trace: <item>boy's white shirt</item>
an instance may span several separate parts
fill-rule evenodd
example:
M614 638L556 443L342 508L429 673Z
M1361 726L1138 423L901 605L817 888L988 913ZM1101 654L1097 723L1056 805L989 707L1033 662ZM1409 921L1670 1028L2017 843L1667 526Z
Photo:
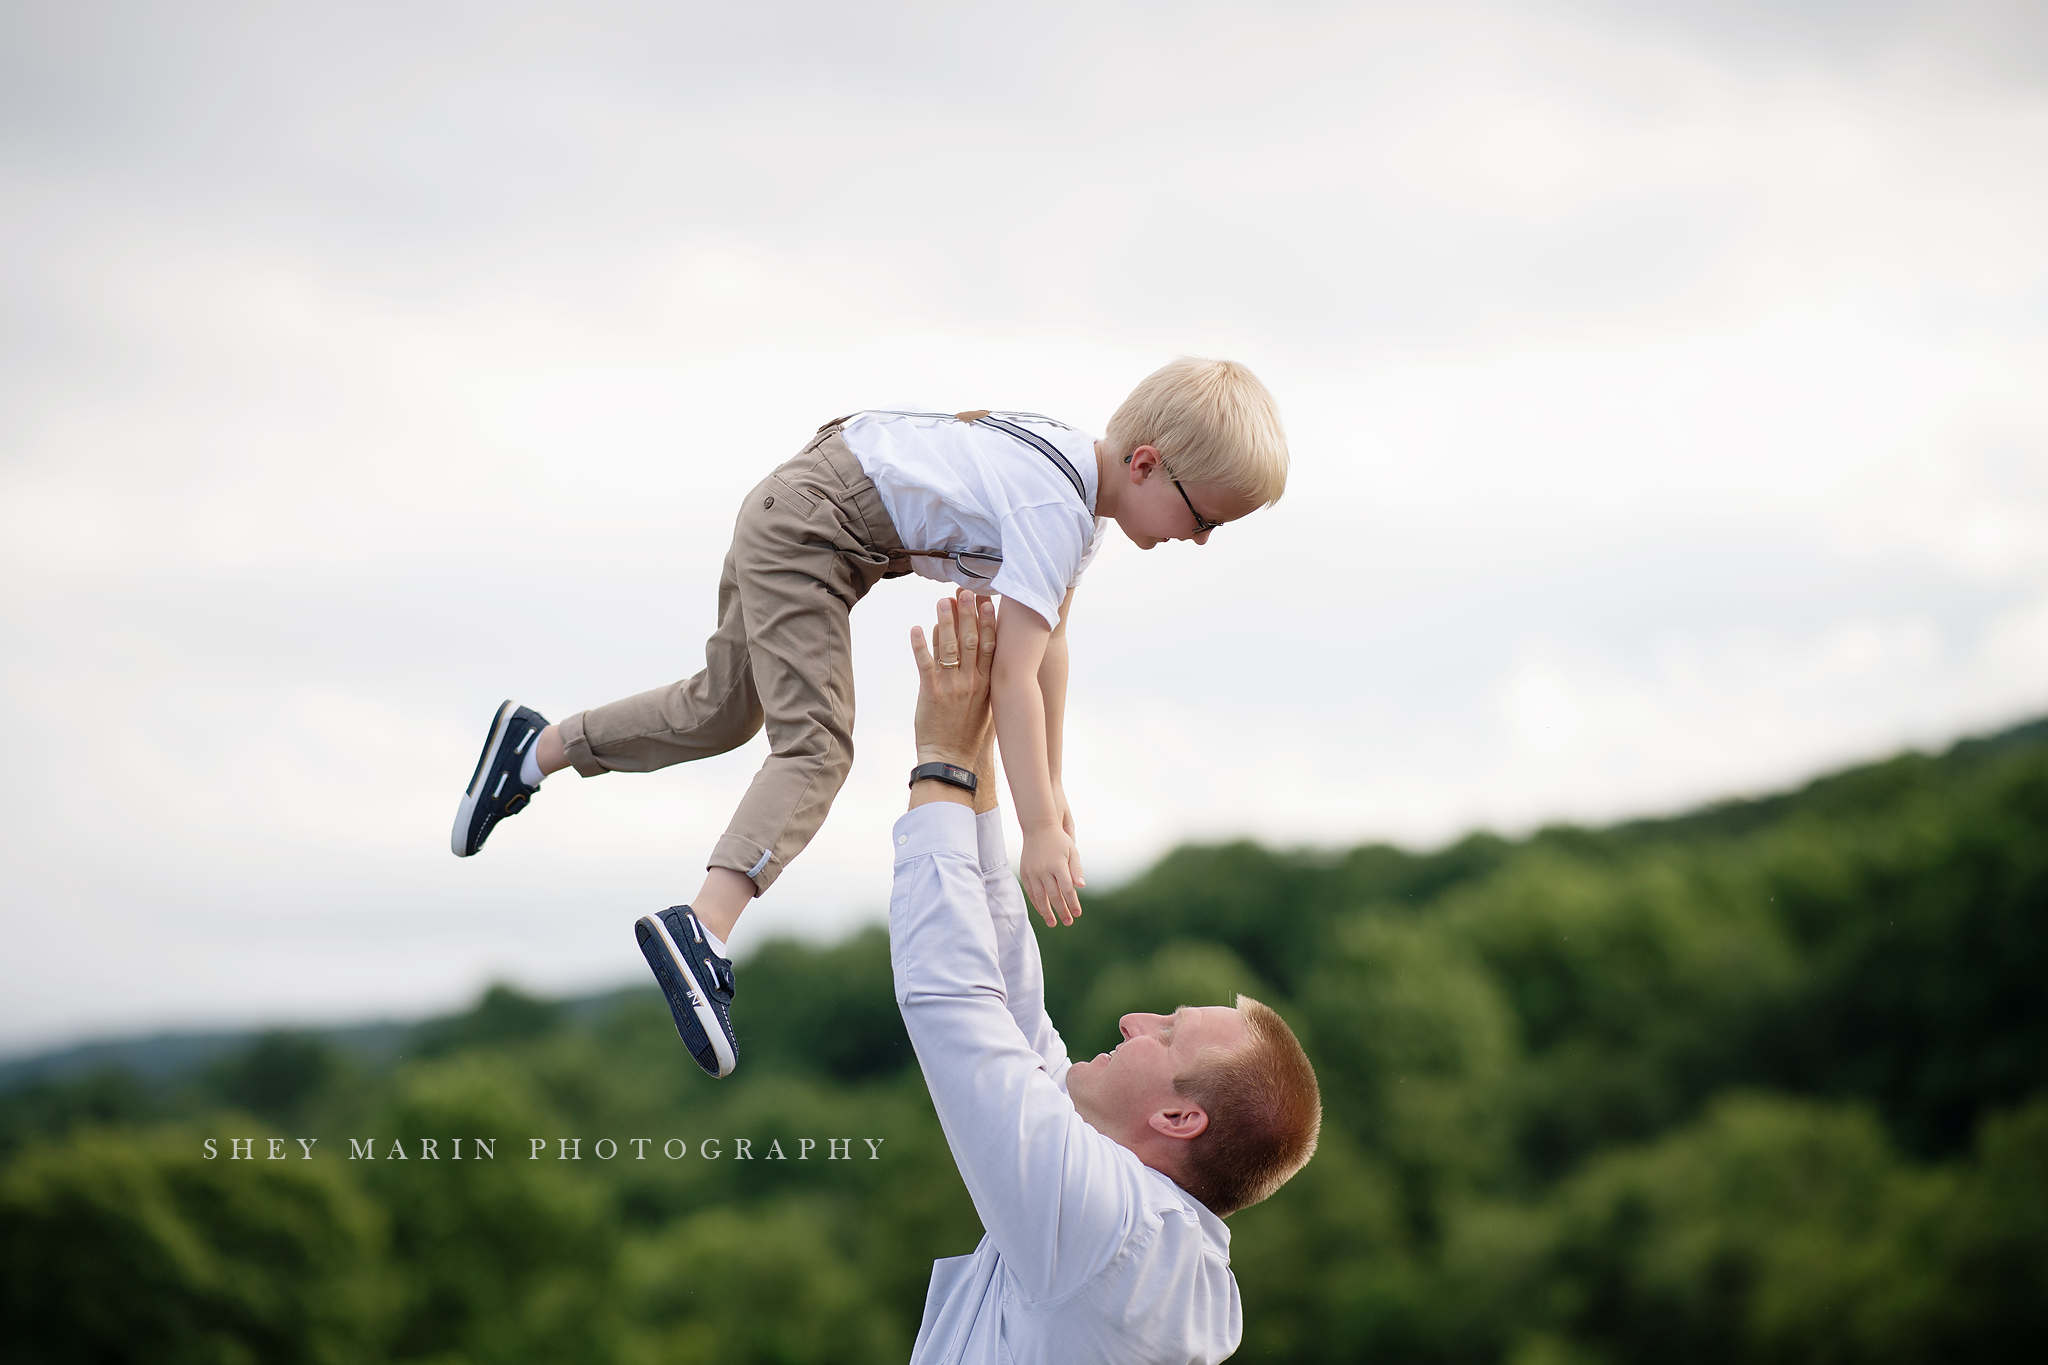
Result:
M1036 414L996 413L994 417L1027 430L1058 450L1081 483L1079 492L1066 472L1043 452L1001 429L937 413L866 411L849 418L840 434L876 488L905 547L919 550L995 549L1004 562L992 582L969 577L951 560L919 556L911 562L918 575L1015 599L1058 627L1062 602L1099 547L1106 520L1095 517L1099 478L1092 436Z
M977 817L963 804L934 801L898 820L889 929L897 999L953 1155L987 1232L973 1254L936 1261L911 1365L959 1362L1214 1362L1234 1353L1241 1336L1241 1303L1229 1262L1229 1229L1197 1200L1080 1117L1064 1089L1070 1060L1043 1006L1043 975L1035 935L1006 855L999 809Z

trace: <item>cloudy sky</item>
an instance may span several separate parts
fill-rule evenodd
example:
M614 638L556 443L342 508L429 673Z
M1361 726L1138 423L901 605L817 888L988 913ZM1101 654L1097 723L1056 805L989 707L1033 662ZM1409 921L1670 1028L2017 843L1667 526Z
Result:
M1105 885L1184 838L1433 844L1468 830L1661 812L2048 712L2048 12L2031 3L1523 3L895 5L10 3L0 13L0 666L12 761L0 800L0 1053L140 1028L353 1018L453 1006L494 976L554 992L634 980L633 917L684 898L763 748L649 777L559 778L474 861L449 856L446 829L492 707L513 695L556 717L696 670L736 500L825 418L861 406L1028 407L1095 430L1137 378L1177 353L1247 361L1280 398L1295 460L1287 499L1200 547L1109 548L1077 605L1068 781L1091 874ZM885 584L859 611L860 759L830 824L735 939L834 934L881 912L915 683L902 640L934 595L918 581Z

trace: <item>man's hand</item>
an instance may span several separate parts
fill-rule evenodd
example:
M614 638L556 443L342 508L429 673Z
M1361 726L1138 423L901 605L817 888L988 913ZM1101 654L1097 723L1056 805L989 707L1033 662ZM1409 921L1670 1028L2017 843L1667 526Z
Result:
M994 808L993 729L988 700L996 641L996 615L993 601L962 589L955 597L940 600L930 649L920 627L912 627L912 648L921 680L914 721L918 763L945 762L976 773L978 785L974 803L978 810ZM961 801L968 795L944 784L924 782L917 786L943 789L922 795L913 790L912 807L954 791Z

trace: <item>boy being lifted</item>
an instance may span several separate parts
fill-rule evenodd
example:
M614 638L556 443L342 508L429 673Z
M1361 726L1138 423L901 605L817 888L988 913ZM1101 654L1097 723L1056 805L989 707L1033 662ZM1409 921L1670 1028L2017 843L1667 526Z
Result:
M1212 531L1280 498L1288 469L1285 442L1274 399L1248 369L1229 361L1182 358L1149 375L1115 412L1100 440L1036 413L866 411L825 424L801 452L756 487L742 506L720 580L717 627L697 676L550 723L535 711L507 700L497 712L453 827L453 852L474 855L499 821L524 809L546 776L572 764L582 776L653 769L731 751L767 727L772 750L708 859L706 879L692 902L637 920L636 935L693 1057L714 1078L732 1072L737 1056L729 1011L735 983L726 942L750 899L763 893L816 833L851 766L854 705L849 611L879 579L915 573L1003 598L991 700L998 740L1024 839L1019 877L1045 923L1071 923L1084 880L1061 778L1062 727L1068 672L1066 629L1075 587L1111 520L1144 550L1171 539L1206 544Z

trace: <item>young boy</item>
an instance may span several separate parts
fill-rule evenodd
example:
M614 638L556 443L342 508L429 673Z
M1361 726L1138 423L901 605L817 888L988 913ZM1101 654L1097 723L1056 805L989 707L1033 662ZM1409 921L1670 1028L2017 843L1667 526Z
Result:
M1273 398L1248 370L1231 362L1181 358L1147 377L1113 415L1101 440L1038 414L974 411L953 414L869 411L827 423L801 452L754 489L742 506L720 582L718 624L696 677L568 717L558 724L508 700L498 711L456 818L451 844L458 857L476 853L498 821L524 810L545 776L572 764L581 775L654 769L735 749L767 725L772 751L709 857L706 879L692 903L639 919L635 932L693 1057L714 1078L730 1074L737 1060L729 1007L735 986L726 941L751 897L761 895L818 830L851 765L854 706L849 611L879 579L913 573L1002 597L992 696L998 742L1024 838L1018 874L1045 923L1072 923L1083 878L1060 774L1068 664L1066 628L1075 586L1111 519L1144 550L1169 539L1206 543L1212 531L1280 498L1288 454ZM941 778L972 790L977 775L952 770Z

